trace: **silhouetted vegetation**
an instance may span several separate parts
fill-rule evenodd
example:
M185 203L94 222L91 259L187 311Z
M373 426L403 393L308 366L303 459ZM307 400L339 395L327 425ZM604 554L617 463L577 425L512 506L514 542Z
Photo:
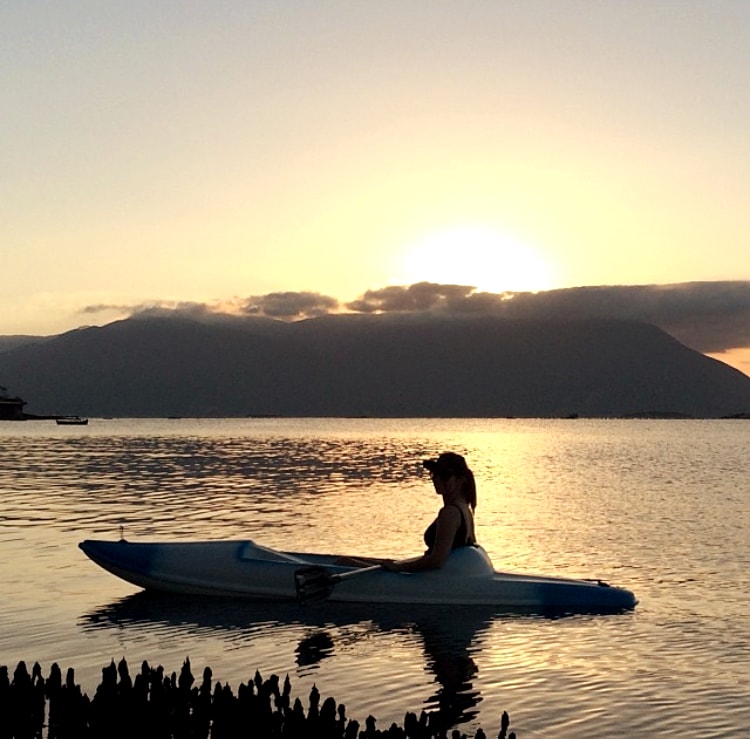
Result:
M253 679L239 686L236 695L228 684L214 683L210 667L204 668L201 682L197 685L188 659L179 672L168 675L161 666L154 668L144 661L138 674L131 676L125 659L115 665L114 660L102 670L102 680L91 700L76 683L74 669L68 669L64 681L59 666L53 663L48 677L44 680L40 664L34 664L30 675L24 662L18 664L11 679L7 666L0 667L0 739L36 739L44 736L45 727L47 739L236 739L244 737L295 739L466 739L466 734L442 725L438 714L406 713L403 726L394 724L383 730L377 728L377 720L369 715L363 725L346 716L346 707L329 697L322 701L319 691L313 685L306 710L299 698L292 698L289 677L282 682L275 674L264 680L257 670ZM512 739L507 712L502 714L498 737ZM475 732L474 739L487 739L481 727Z

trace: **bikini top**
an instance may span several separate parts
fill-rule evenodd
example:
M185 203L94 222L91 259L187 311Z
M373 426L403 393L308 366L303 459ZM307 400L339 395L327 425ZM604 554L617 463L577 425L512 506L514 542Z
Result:
M467 546L474 546L476 542L473 539L469 540L464 513L460 506L453 504L449 504L459 510L461 517L461 522L455 534L451 549L455 549ZM435 542L437 526L437 519L428 526L424 533L424 541L427 548L427 553L431 552Z

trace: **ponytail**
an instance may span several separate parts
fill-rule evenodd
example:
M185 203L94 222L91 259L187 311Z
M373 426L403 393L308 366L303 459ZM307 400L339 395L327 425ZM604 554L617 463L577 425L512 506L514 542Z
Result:
M474 513L477 505L477 496L475 479L471 470L467 468L464 474L463 479L462 492L464 499Z

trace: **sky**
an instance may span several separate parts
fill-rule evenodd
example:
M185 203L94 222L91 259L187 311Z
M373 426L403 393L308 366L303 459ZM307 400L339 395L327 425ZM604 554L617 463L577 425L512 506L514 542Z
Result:
M83 325L109 323L145 306L198 305L233 311L306 299L316 310L373 309L372 296L410 294L409 286L464 286L463 297L528 295L546 297L605 296L607 305L641 299L644 287L686 310L681 321L706 321L702 330L735 327L707 351L750 374L750 340L744 327L750 319L750 145L750 4L744 0L451 0L301 0L49 1L3 0L0 7L0 335L51 335Z

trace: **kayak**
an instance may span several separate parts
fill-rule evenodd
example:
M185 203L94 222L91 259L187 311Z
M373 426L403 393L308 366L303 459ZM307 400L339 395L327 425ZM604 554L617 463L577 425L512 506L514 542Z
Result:
M279 551L248 540L230 540L152 543L94 540L85 540L78 545L93 562L125 581L147 590L179 594L267 600L308 600L320 596L336 602L444 605L477 605L544 613L606 613L632 610L638 602L631 591L601 581L530 575L495 571L486 550L476 545L453 550L442 569L419 573L392 573L377 567L359 568L337 564L340 556Z

